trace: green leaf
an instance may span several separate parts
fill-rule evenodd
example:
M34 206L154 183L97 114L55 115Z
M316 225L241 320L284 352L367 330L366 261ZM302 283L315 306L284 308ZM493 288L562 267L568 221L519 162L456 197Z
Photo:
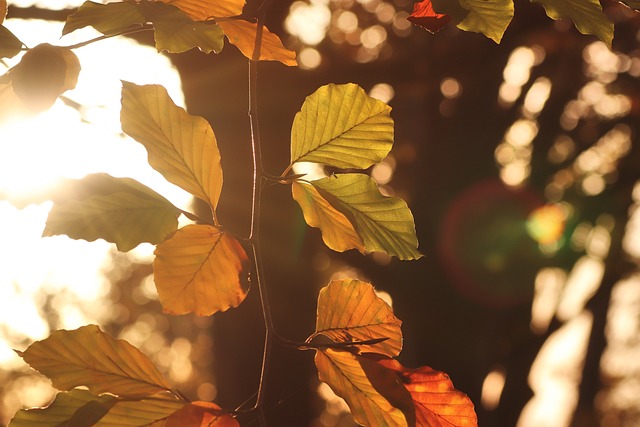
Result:
M432 0L433 7L436 12L449 15L459 28L463 30L481 33L499 44L504 34L514 15L514 7L513 0L442 0Z
M155 244L160 243L169 234L177 229L177 219L181 211L159 194L135 180L127 178L115 178L105 174L95 174L76 181L74 194L81 197L56 202L49 213L43 236L50 236L63 234L75 239L91 241L101 238L116 244L119 251L129 251L143 242Z
M336 209L347 217L365 244L365 249L370 252L381 251L404 260L417 259L422 256L417 250L418 244L413 216L407 205L402 199L395 197L386 197L381 194L375 181L367 175L361 174L339 174L315 181L311 183L326 200Z
M215 136L208 122L201 117L191 116L183 109L175 105L163 87L156 85L139 86L128 82L123 82L121 121L123 131L146 147L150 165L169 181L211 205L215 221L217 222L215 210L219 199L223 181L220 155Z
M88 325L75 330L57 330L44 340L33 343L24 352L16 351L30 366L50 379L54 387L60 390L70 390L78 386L85 386L92 392L98 394L106 392L124 397L141 397L163 392L170 391L171 387L150 360L136 348L124 340L117 340L103 332L95 325Z
M371 284L354 279L349 279L332 280L329 285L320 290L318 300L316 330L306 342L310 342L317 335L323 335L338 343L374 340L383 338L386 340L370 345L354 345L352 351L359 353L377 353L392 357L398 356L402 348L402 342L401 321L394 315L390 306L383 300L377 296Z
M141 2L138 6L147 18L154 26L156 47L159 52L165 50L171 53L181 53L196 47L206 53L214 52L218 53L222 50L224 43L224 34L220 26L212 22L195 22L174 5L166 4L159 1L153 2Z
M62 31L63 36L76 30L87 26L91 26L98 31L106 35L117 33L134 25L144 25L148 20L140 11L137 3L132 1L118 2L114 2L103 4L87 1L80 6L77 11L68 16Z
M363 89L354 84L335 85L329 84L320 88L306 99L301 110L295 115L291 138L291 164L298 162L314 162L342 168L356 168L363 169L379 162L386 157L392 147L394 134L393 121L390 115L391 108L384 103L368 96Z
M542 4L548 16L555 20L566 18L571 19L574 23L575 27L583 34L589 34L594 35L611 47L614 34L614 25L606 16L603 11L599 0L531 0L532 2Z
M11 58L17 55L21 51L23 44L12 32L5 27L0 25L0 58Z

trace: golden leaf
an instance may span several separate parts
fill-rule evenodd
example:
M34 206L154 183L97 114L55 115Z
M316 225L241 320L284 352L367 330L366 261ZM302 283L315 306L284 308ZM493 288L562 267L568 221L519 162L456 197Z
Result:
M219 23L230 42L236 46L247 58L252 59L253 55L258 24L240 20L219 21ZM280 39L276 34L272 33L265 27L263 27L262 39L259 60L273 60L278 61L288 66L297 66L296 53L285 48Z

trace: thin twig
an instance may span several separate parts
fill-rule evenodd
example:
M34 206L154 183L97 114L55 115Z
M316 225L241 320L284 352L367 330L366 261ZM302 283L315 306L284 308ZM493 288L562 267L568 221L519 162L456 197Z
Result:
M64 46L68 49L74 49L82 47L100 41L117 36L128 35L136 33L153 29L153 25L149 24L145 24L135 27L126 29L112 34L104 35L72 45Z

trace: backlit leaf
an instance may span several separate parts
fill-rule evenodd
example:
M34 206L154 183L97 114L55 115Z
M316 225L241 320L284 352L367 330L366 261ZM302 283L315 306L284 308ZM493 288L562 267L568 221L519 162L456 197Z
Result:
M7 1L5 0L0 0L0 24L2 24L3 23L6 16L8 8Z
M555 20L566 18L571 19L574 23L575 27L583 34L590 34L594 35L611 47L614 33L614 24L607 17L604 13L599 0L530 0L533 2L542 4L548 16Z
M77 11L68 16L62 31L63 35L70 33L78 29L90 26L105 35L114 34L135 25L140 25L145 24L148 20L141 12L137 3L132 1L114 2L103 4L90 1L86 1L79 7Z
M184 407L186 403L173 399L163 398L159 395L155 395L148 398L120 400L115 396L105 394L98 396L86 390L80 389L75 389L68 392L58 393L54 401L48 406L44 408L23 409L16 413L9 426L14 427L59 427L63 426L76 427L92 426L101 427L128 427L159 426L166 422L167 418Z
M396 360L387 359L378 362L383 366L396 372L401 378L404 385L410 393L416 410L417 424L422 426L439 427L476 427L478 423L473 404L467 395L455 389L452 382L447 374L433 369L427 366L416 369L409 369L404 367Z
M11 58L17 55L21 50L23 43L9 30L5 27L0 25L0 59L5 58Z
M364 244L347 218L328 203L311 184L300 182L292 182L292 193L293 197L299 204L303 212L306 223L310 226L320 228L323 240L326 245L333 250L341 252L351 249L356 249L363 253L365 252Z
M166 241L158 245L155 252L154 275L159 297L165 311L175 314L193 313L204 316L238 306L244 299L247 293L242 284L240 278L248 258L240 243L217 228L207 225L187 225L179 230Z
M300 111L295 115L291 137L291 164L298 162L313 162L343 168L358 168L363 169L379 162L386 157L392 147L394 135L393 121L390 115L391 108L383 102L370 97L358 85L352 84L337 85L329 84L322 87L306 98Z
M240 424L230 415L222 411L220 407L213 403L209 402L196 401L186 405L168 418L162 427L240 427ZM154 423L151 427L161 427Z
M375 360L354 354L350 352L327 349L316 351L315 362L320 380L328 384L335 393L346 401L356 422L362 425L379 427L406 426L415 425L415 414L410 394L395 373L381 365Z
M85 386L94 393L98 394L106 392L126 397L138 397L170 390L170 386L148 358L135 347L123 340L117 340L102 331L95 325L88 325L75 330L59 330L54 332L46 339L33 343L23 352L17 352L31 367L48 377L52 382L53 386L61 390L70 390L78 386Z
M365 174L337 174L330 177L317 180L311 183L318 191L320 195L345 216L353 225L356 231L365 244L365 248L367 252L381 251L404 260L409 259L417 259L422 256L417 250L418 244L413 216L406 203L400 198L383 196L374 180Z
M158 0L175 6L184 12L195 21L202 21L213 18L228 17L240 15L244 6L244 0L218 0L214 1L208 0Z
M514 7L513 0L432 0L434 10L438 13L446 14L451 17L458 27L463 30L481 33L498 43L501 41L502 37L513 17L514 13Z
M372 345L356 345L351 350L360 353L376 353L394 357L400 353L402 345L401 321L394 315L390 306L376 295L371 284L354 279L342 279L332 281L320 291L318 301L316 331L307 341L320 334L328 337L337 343L353 341L363 341L381 338L387 338L383 341Z
M452 19L446 14L440 14L435 12L432 5L431 0L424 0L414 4L412 13L407 19L411 22L424 28L431 33L436 33L446 26Z
M218 21L230 43L236 46L243 54L247 58L252 59L253 57L256 36L257 32L257 24L241 20ZM278 61L288 66L297 66L296 53L285 48L277 35L269 31L266 26L263 29L259 61Z
M170 233L177 229L177 219L181 211L159 194L135 180L127 178L115 178L105 174L93 174L75 182L72 187L76 190L75 194L82 197L69 200L57 200L49 213L43 236L50 236L64 234L72 238L93 241L100 238L115 243L119 251L129 251L143 242L158 244Z
M634 9L635 10L640 10L640 0L618 0L619 2L624 4L630 8Z
M169 181L207 202L211 205L216 219L215 211L222 187L222 171L219 152L215 136L208 122L203 118L189 115L185 110L175 105L162 86L154 85L139 86L128 82L123 82L121 121L123 131L144 145L147 150L149 163Z

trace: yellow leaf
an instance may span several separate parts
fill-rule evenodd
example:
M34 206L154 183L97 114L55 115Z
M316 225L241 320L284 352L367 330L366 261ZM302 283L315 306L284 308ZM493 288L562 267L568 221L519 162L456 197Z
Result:
M356 422L362 425L381 427L402 427L415 425L415 413L411 396L395 373L379 364L376 360L357 355L350 352L327 349L317 351L315 358L315 363L318 370L320 380L327 383L337 395L345 399Z
M320 334L328 337L337 343L373 340L384 338L386 340L370 345L357 345L352 347L352 351L360 353L377 353L392 357L398 356L402 348L402 342L401 321L394 315L390 306L375 294L374 288L371 284L354 279L334 280L320 291L318 301L316 331L307 341Z
M213 1L209 0L156 0L175 6L183 11L195 21L201 21L213 18L230 17L240 15L244 6L244 0L217 0Z
M244 250L238 241L212 226L206 225L188 225L178 230L171 238L157 246L155 253L154 270L155 281L160 299L165 311L175 314L193 313L205 316L237 306L246 298L247 291L242 285L240 277L248 259Z
M247 58L252 59L253 55L258 24L240 20L230 20L226 21L218 21L229 41L237 47ZM276 34L272 33L265 27L263 27L262 39L260 53L260 60L273 60L278 61L288 66L297 66L296 54L284 47L280 39Z
M29 365L52 380L53 386L61 390L70 390L78 386L85 386L95 394L106 393L129 397L139 397L171 390L170 386L148 358L136 348L124 340L117 340L103 332L96 325L88 325L72 331L64 330L55 331L46 339L33 343L23 352L17 352Z
M315 227L321 230L324 243L330 248L336 251L341 252L354 248L364 254L365 248L363 241L357 234L353 226L346 216L330 205L319 193L312 185L301 182L294 182L292 185L292 193L293 197L298 203L302 209L305 220L309 226Z
M145 146L147 150L149 163L169 181L210 204L214 213L214 217L222 186L223 178L219 152L215 136L208 122L202 117L191 116L183 109L175 105L164 88L157 85L140 86L127 82L123 82L121 121L123 131Z

